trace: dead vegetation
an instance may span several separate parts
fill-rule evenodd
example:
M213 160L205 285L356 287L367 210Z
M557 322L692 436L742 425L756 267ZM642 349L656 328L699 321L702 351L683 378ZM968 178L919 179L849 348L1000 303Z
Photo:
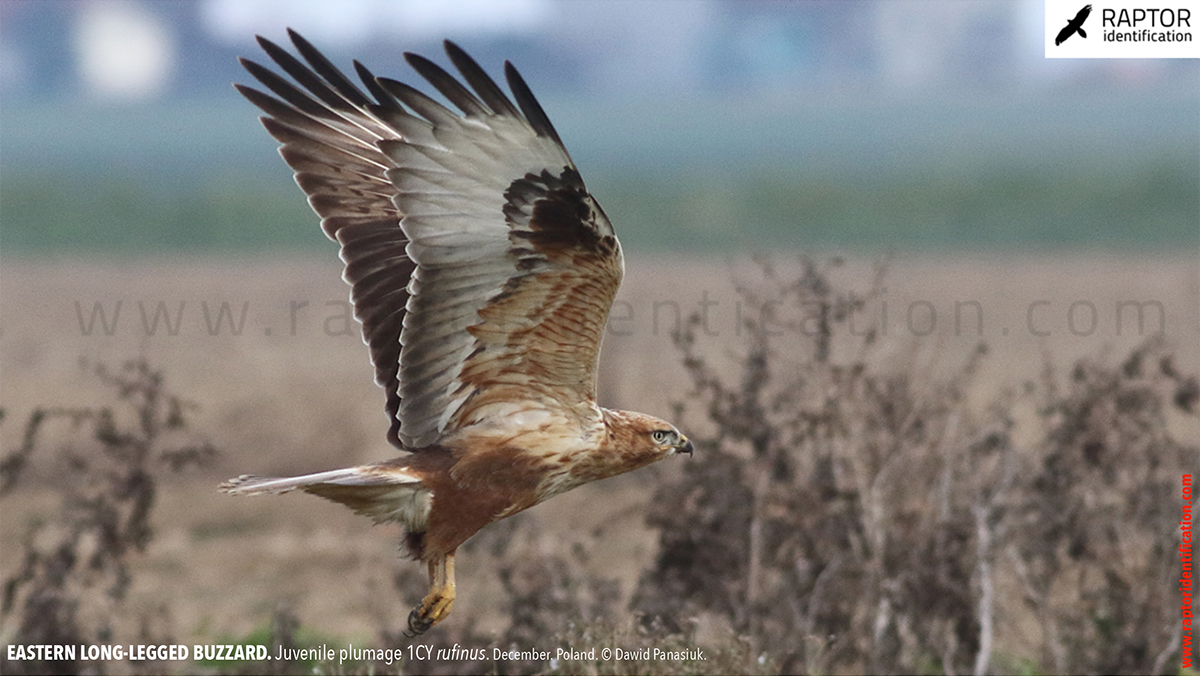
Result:
M929 343L901 347L870 327L885 272L882 268L859 290L837 283L839 263L803 260L787 265L764 261L736 287L745 306L771 309L744 319L735 338L715 350L703 338L703 317L694 315L674 339L693 389L678 405L677 420L698 445L694 460L653 488L646 520L658 537L657 555L632 591L588 566L604 539L587 532L551 537L531 521L514 519L492 525L467 544L471 556L497 571L506 626L486 632L469 618L442 626L433 643L487 649L483 659L435 659L349 665L276 662L236 666L247 673L901 673L1177 673L1179 656L1176 540L1180 473L1196 465L1200 449L1171 435L1171 418L1196 418L1200 391L1195 376L1180 373L1164 340L1154 337L1123 357L1093 357L1062 368L1047 357L1040 378L1014 384L989 403L970 398L989 349L982 343L957 364L947 364ZM127 553L147 547L156 473L200 458L212 449L179 441L187 408L143 362L114 373L96 370L114 389L115 405L75 410L39 409L29 420L23 446L3 461L3 492L11 493L47 422L60 419L77 430L55 467L67 477L59 526L31 526L22 569L5 583L3 620L8 643L93 643L117 641L120 598L128 584ZM263 644L303 647L325 640L305 635L302 618L282 604L263 623ZM624 657L493 660L493 650L623 649ZM416 567L405 565L392 581L397 599L419 599L425 580ZM379 615L375 646L403 649L402 616ZM703 659L659 660L646 654L653 650L703 650ZM81 665L22 664L3 671L79 671ZM144 621L142 625L161 634L168 623Z
M23 538L20 569L4 579L0 613L5 644L78 646L127 642L151 644L170 643L168 598L157 613L127 618L121 607L131 583L130 556L145 550L153 538L152 516L159 476L210 460L216 453L210 444L189 431L187 417L191 404L166 388L163 374L137 359L114 371L102 364L83 366L112 392L112 402L85 408L35 408L26 422L21 446L0 461L0 498L11 500L32 457L40 447L46 425L64 423L74 432L53 460L54 483L61 488L61 506L53 522L31 522ZM5 674L90 672L79 659L60 661L9 661L5 653L0 668ZM164 663L140 663L135 670L150 672L164 670Z
M984 673L1036 670L1058 673L1173 673L1178 666L1177 533L1179 475L1195 464L1200 449L1171 438L1167 415L1196 416L1197 378L1178 373L1161 339L1151 339L1117 363L1085 358L1062 375L1048 362L1040 380L1025 384L979 411L965 397L987 349L984 344L945 377L931 377L916 348L898 361L882 357L876 332L850 330L850 319L880 287L880 283L856 293L829 284L829 266L802 259L791 276L764 261L761 279L738 286L747 303L774 300L779 311L745 323L736 379L724 376L696 346L699 315L676 338L695 389L681 409L711 424L682 480L660 487L648 518L661 533L658 560L642 577L632 607L676 629L696 614L715 615L761 650L770 647L783 672ZM1041 631L1021 635L1031 622Z

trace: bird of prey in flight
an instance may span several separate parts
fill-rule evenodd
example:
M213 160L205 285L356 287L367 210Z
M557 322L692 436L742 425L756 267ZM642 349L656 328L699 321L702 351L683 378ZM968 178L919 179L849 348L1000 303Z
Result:
M1092 4L1087 4L1067 24L1057 35L1055 41L1055 46L1060 45L1077 32L1083 39L1088 37L1082 26L1092 11Z
M296 32L288 31L299 57L260 36L259 45L288 78L251 60L240 62L268 91L237 84L237 90L267 114L260 121L275 139L328 237L339 244L354 307L380 386L385 390L389 441L403 453L393 460L289 478L238 477L221 486L233 494L277 494L299 489L343 504L376 521L401 524L407 553L427 565L431 589L408 617L408 634L419 635L446 617L455 597L455 550L481 528L583 484L637 469L675 454L692 454L693 444L671 424L646 414L601 408L595 400L600 339L624 270L621 248L608 217L588 191L553 125L512 64L504 68L512 99L458 45L445 41L445 49L461 80L422 56L404 54L408 64L458 110L452 110L403 82L375 76L357 61L354 66L365 92Z

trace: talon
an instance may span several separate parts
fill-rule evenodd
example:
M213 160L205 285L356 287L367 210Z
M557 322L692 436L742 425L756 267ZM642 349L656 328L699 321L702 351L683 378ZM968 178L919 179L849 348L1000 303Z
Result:
M442 559L436 559L429 562L430 591L418 606L411 611L408 618L408 629L404 633L406 637L411 638L422 634L448 616L455 597L454 568L453 553Z
M422 634L435 624L421 615L420 607L413 609L410 613L408 619L408 629L402 633L408 638L413 638Z
M405 633L406 637L412 638L422 634L449 615L450 609L453 603L453 590L444 588L431 593L415 608L410 613L408 619L408 629Z

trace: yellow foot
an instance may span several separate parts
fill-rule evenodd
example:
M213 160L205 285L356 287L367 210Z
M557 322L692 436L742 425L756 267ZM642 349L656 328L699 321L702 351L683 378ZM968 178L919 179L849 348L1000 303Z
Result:
M440 593L432 593L426 596L422 603L411 611L408 620L408 630L404 633L407 637L411 638L422 634L448 616L453 603L454 597L452 590L442 589Z
M434 559L429 561L430 590L419 606L412 610L408 619L408 629L404 634L410 638L420 635L445 618L449 613L455 597L454 553L452 552L444 557Z

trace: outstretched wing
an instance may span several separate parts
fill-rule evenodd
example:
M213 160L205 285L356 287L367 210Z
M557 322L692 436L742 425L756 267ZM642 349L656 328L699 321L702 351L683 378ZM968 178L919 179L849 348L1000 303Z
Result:
M418 450L518 403L582 417L591 414L601 333L622 275L621 251L610 223L585 187L551 123L516 70L506 62L505 72L516 106L466 53L449 41L445 49L467 85L424 58L406 53L407 61L461 112L454 112L406 84L376 77L355 63L370 99L299 35L288 32L307 65L261 37L262 48L299 86L250 61L243 64L275 97L244 86L238 89L268 114L263 124L283 145L282 152L330 236L341 242L357 318L362 322L380 385L387 389L392 442L404 449Z
M1077 14L1071 23L1076 27L1080 27L1086 21L1092 10L1092 4L1087 4Z

